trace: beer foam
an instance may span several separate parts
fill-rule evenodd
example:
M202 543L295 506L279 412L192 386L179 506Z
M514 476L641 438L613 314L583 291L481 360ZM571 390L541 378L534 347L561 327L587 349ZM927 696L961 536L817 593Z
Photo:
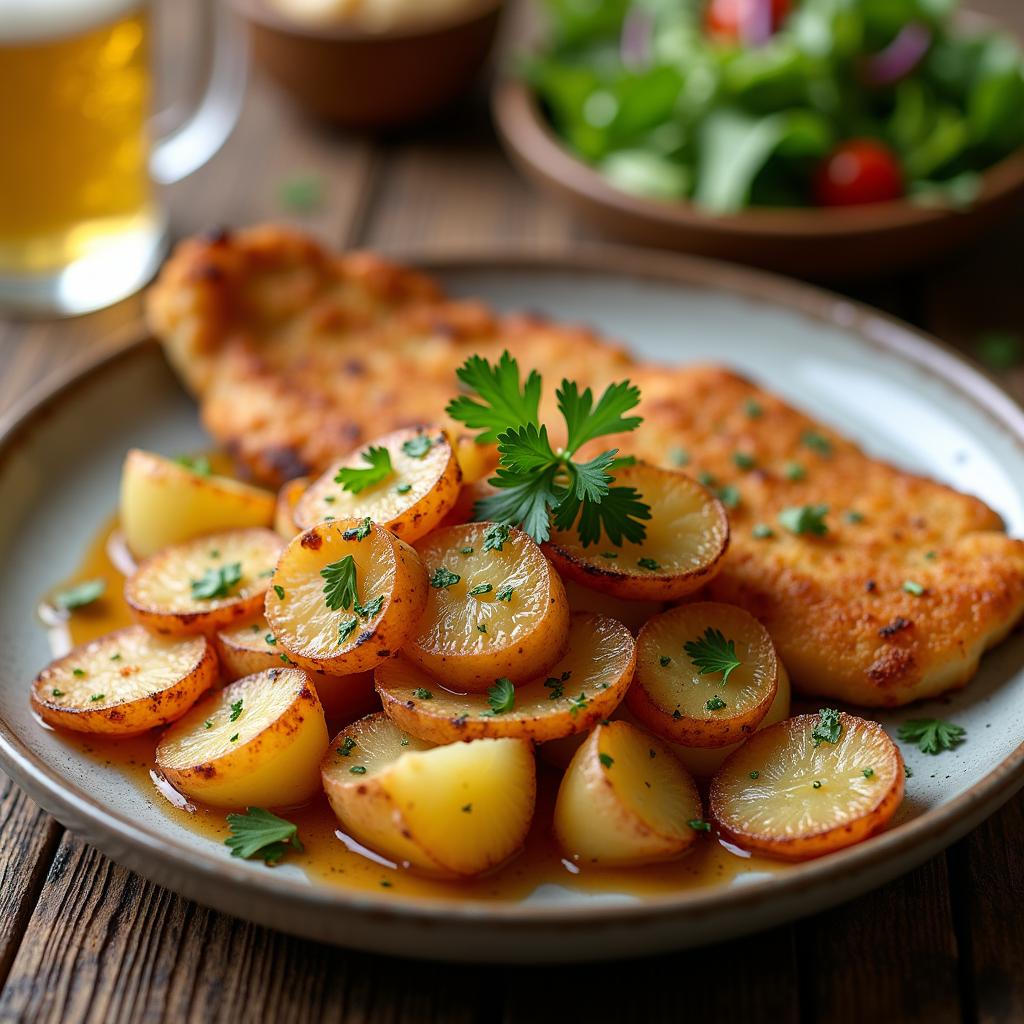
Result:
M56 40L76 35L94 27L114 22L144 5L142 0L0 0L0 45Z

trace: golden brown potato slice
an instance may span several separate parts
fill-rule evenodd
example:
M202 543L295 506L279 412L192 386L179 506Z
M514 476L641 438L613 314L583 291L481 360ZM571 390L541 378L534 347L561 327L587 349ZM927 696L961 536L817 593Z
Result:
M688 771L697 778L708 779L714 775L728 757L740 747L741 743L730 744L723 747L708 747L686 746L669 741L669 747ZM768 712L755 729L755 733L789 717L791 712L791 686L788 674L780 660L779 665L778 687L775 698ZM625 703L618 708L614 717L640 724L632 718Z
M628 542L616 547L606 540L584 548L575 531L554 531L544 550L565 577L620 598L659 601L674 600L694 592L717 575L729 541L729 521L722 503L704 487L682 473L641 463L616 470L616 486L636 488L652 511L645 540L638 544Z
M122 472L119 511L121 529L129 548L138 559L147 558L165 548L197 537L228 530L270 526L274 513L274 496L266 491L226 477L197 472L181 463L150 452L132 448L127 454Z
M588 588L570 579L562 579L565 589L571 612L593 612L613 618L623 623L635 637L643 625L647 620L665 610L665 602L653 601L629 600L615 597L609 594Z
M322 764L322 778L328 798L344 829L359 841L406 867L435 876L455 878L473 876L500 865L522 847L534 813L536 782L531 744L518 738L486 739L435 747L407 735L380 713L357 722L336 737Z
M319 764L327 747L328 737L322 706L306 674L298 669L276 668L240 679L207 698L178 720L162 737L156 751L157 767L177 790L201 802L222 807L284 807L301 803L312 797L320 785Z
M164 549L141 564L125 582L124 597L134 618L156 633L174 635L212 633L233 623L250 619L259 613L283 543L277 534L267 529L249 529L213 534Z
M627 698L630 711L644 726L661 737L690 747L721 747L741 740L754 731L773 705L778 688L778 658L768 633L756 619L738 607L708 602L681 605L650 619L641 630L637 640L637 670Z
M396 654L416 631L427 599L427 578L416 552L390 532L364 519L322 523L293 538L282 554L265 600L267 624L284 653L303 668L335 675L347 675L367 671Z
M686 852L695 842L703 821L700 797L692 779L663 742L624 722L598 725L575 754L560 784L554 815L554 832L566 855L579 864L605 867L647 864L672 859Z
M882 830L902 802L905 772L900 752L878 723L826 709L816 715L799 715L757 733L729 757L710 784L710 813L722 835L746 850L786 860L805 860L857 843Z
M301 530L325 521L367 517L411 543L434 529L457 500L461 484L461 469L447 435L438 427L421 427L395 431L367 445L333 465L306 490L294 508L293 518ZM373 478L373 466L381 471Z
M183 715L218 678L217 658L206 638L199 636L172 640L158 638L140 626L130 626L78 647L53 662L36 677L31 694L31 706L48 724L73 731L131 736L168 723Z
M273 525L275 530L286 542L291 540L295 535L301 532L294 519L295 506L308 488L311 482L309 477L298 477L287 482L281 487L276 498Z
M266 670L293 664L291 659L280 647L265 618L261 616L258 620L218 632L214 639L223 677L229 681ZM334 676L307 670L329 722L337 724L350 722L380 708L374 686L373 673L369 671L345 676Z
M563 655L568 637L569 611L561 579L533 540L520 530L491 523L473 523L437 531L416 545L431 584L427 604L418 632L404 652L427 673L457 691L484 692L502 677L521 684L542 674Z
M634 642L627 628L615 620L597 615L579 614L571 618L566 654L544 675L514 689L509 682L496 682L488 694L451 692L409 660L399 657L380 666L376 671L377 688L386 712L403 731L438 744L485 737L519 736L538 743L588 730L595 723L609 717L624 697L634 671Z

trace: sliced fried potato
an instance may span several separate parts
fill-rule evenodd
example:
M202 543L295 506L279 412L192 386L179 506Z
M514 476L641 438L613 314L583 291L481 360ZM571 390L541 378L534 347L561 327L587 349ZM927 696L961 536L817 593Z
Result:
M302 803L314 795L320 785L319 766L328 745L328 736L323 709L306 673L296 669L276 668L240 679L207 698L178 720L162 737L156 751L156 765L176 789L201 802L222 807L284 807Z
M741 743L730 744L723 747L708 747L686 746L680 744L669 742L669 747L688 771L698 778L707 779L713 776L729 756L738 749ZM791 709L791 686L788 674L780 660L779 664L778 687L775 698L768 712L756 728L755 732L766 728L789 717ZM629 720L629 708L624 703L616 712L615 717Z
M456 454L465 484L472 484L483 479L492 474L497 465L498 455L496 447L491 444L479 444L473 436L463 434L457 437L455 445Z
M130 626L82 645L46 667L33 682L31 706L51 726L81 732L131 736L168 723L182 716L206 690L218 681L218 664L212 646L201 636L170 640L157 638L140 626Z
M627 696L629 709L643 725L658 736L690 747L720 747L740 741L755 730L771 708L778 689L778 658L768 633L758 621L739 607L711 602L700 602L678 606L647 621L637 638L637 667L634 682ZM723 670L708 671L721 665Z
M161 634L178 635L215 632L233 623L253 618L259 612L283 543L277 534L267 529L246 529L213 534L167 548L143 562L125 584L124 595L133 617L142 624Z
M381 713L355 723L336 738L322 765L323 784L332 807L346 831L366 845L412 869L440 877L469 877L498 866L514 854L523 844L533 816L536 792L535 764L530 743L517 738L485 739L430 748L422 741L405 735Z
M616 486L636 488L652 511L645 540L639 544L628 542L616 547L605 541L584 548L575 531L554 531L544 551L566 578L621 598L668 602L692 593L716 576L729 541L729 521L723 504L701 485L680 472L639 463L616 470Z
M483 692L503 677L520 684L541 675L562 656L566 646L569 623L568 605L560 578L534 541L520 530L488 523L473 523L437 531L416 545L431 584L426 608L418 632L404 652L426 672L455 691Z
M304 668L335 675L347 675L367 671L396 654L416 631L427 599L427 578L416 552L390 532L366 520L347 520L320 524L293 538L282 554L265 601L266 619L283 652Z
M834 742L822 738L820 715L802 715L781 722L754 735L728 759L710 783L710 813L721 833L743 849L786 860L805 860L860 842L884 828L901 803L904 790L904 768L901 753L879 724L843 713L836 715L839 733Z
M515 689L512 705L506 708L497 689L493 700L481 693L458 694L449 691L412 662L400 656L376 669L377 686L385 711L398 726L410 734L438 744L485 737L519 736L538 743L585 731L597 722L608 717L623 699L633 675L635 643L626 627L611 618L581 613L571 618L566 654L544 675Z
M465 524L476 520L475 510L478 503L482 498L494 493L496 489L485 480L480 480L471 484L463 485L455 502L438 525L438 529Z
M274 529L285 541L289 541L297 534L301 532L294 519L294 510L298 502L310 485L310 477L298 477L287 482L281 487L276 498L273 525Z
M262 671L292 664L290 657L281 649L265 618L261 616L253 622L231 627L216 634L214 640L224 679L231 680ZM368 671L345 676L334 676L307 670L319 697L328 721L337 725L355 720L379 708L374 686L373 673Z
M200 474L182 464L153 453L132 448L127 454L122 472L119 510L121 528L129 548L137 558L146 558L167 547L201 536L227 530L270 526L274 515L274 496L268 492L222 476Z
M457 500L461 484L461 469L447 435L439 427L402 429L380 438L338 462L308 487L294 508L293 517L300 530L329 520L367 517L411 543L434 529ZM372 449L385 449L392 470L382 480L355 492L346 489L336 479L341 469L364 470L369 468L368 459Z
M664 743L623 721L597 726L575 754L560 784L554 815L554 832L565 854L577 863L608 867L646 864L672 859L686 852L698 837L694 826L702 820L701 800L693 780Z

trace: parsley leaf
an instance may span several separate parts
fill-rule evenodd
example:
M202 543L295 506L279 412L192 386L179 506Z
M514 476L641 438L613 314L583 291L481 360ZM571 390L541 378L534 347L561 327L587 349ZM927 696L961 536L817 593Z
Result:
M444 589L452 586L460 582L461 576L449 570L443 566L439 566L433 573L430 578L430 585L435 589Z
M734 640L725 638L720 630L709 626L701 638L684 643L684 650L701 675L722 672L722 686L726 684L732 671L741 666L742 662L736 655Z
M190 581L191 591L191 597L195 600L210 600L229 596L232 588L239 583L242 577L242 568L240 562L234 562L206 570L201 577Z
M81 583L57 594L54 600L57 607L68 611L88 605L100 598L105 593L106 585L104 579L93 579Z
M510 602L514 593L514 588L509 584L504 584L498 591L495 598L499 601Z
M402 451L407 455L413 458L423 458L430 450L432 446L431 438L425 434L419 434L414 437L402 443Z
M345 540L360 540L364 539L370 534L373 525L372 521L369 517L365 517L357 526L344 530L341 537Z
M341 484L343 489L354 494L360 493L364 490L385 480L392 475L393 470L389 451L384 447L372 446L360 454L360 458L367 464L367 468L341 467L334 478L335 482Z
M198 475L205 477L211 476L212 472L211 464L206 456L201 456L192 457L185 455L181 455L172 460L178 465Z
M935 755L946 750L951 750L963 742L966 736L966 731L963 727L944 720L934 719L912 719L899 726L897 733L899 739L916 744L922 753Z
M818 536L822 536L828 533L828 525L823 521L829 510L828 505L819 504L788 507L779 512L778 519L781 525L794 534L812 534Z
M352 555L346 555L342 559L324 566L320 571L320 575L325 581L323 591L327 608L333 611L352 608L358 599L355 561Z
M510 528L506 523L495 523L487 529L484 536L483 551L495 550L499 551L503 550L504 543L508 540Z
M241 716L243 709L244 698L240 698L239 700L231 703L229 720L232 724Z
M233 856L248 859L258 857L268 864L274 864L281 860L290 847L301 852L304 848L298 837L297 825L280 818L265 809L252 807L244 814L233 813L226 816L231 834L225 841Z
M610 385L596 402L589 387L581 393L576 383L564 379L555 395L566 425L567 443L564 450L554 451L545 425L539 423L541 378L533 371L521 392L518 363L505 351L495 368L480 356L472 356L458 372L460 380L479 396L482 402L463 396L448 404L448 414L471 427L484 429L477 440L498 442L499 465L490 482L497 490L477 503L475 517L503 524L520 525L537 543L549 540L552 517L558 530L576 529L584 546L599 542L603 532L618 546L624 539L639 543L646 535L644 520L650 519L650 510L634 487L614 487L614 470L625 463L616 449L609 449L584 462L574 458L581 446L606 434L634 430L641 422L640 417L624 415L640 402L640 390L626 381Z
M499 715L512 710L515 702L515 690L513 684L508 678L503 677L496 680L493 686L487 689L489 711L483 713L489 715Z
M498 441L498 435L510 428L538 422L542 380L537 371L531 371L521 389L518 362L505 350L494 368L485 358L476 355L470 356L456 374L468 391L479 396L482 403L467 396L460 396L450 402L446 409L448 416L474 429L481 429L482 433L477 437L477 442L492 443Z
M819 710L819 720L814 727L811 734L815 748L823 742L833 744L837 743L841 735L842 729L840 714L836 709L823 708Z
M379 595L367 604L362 604L356 600L352 609L361 617L365 619L373 618L381 613L384 602L384 595Z
M564 380L556 393L559 409L565 418L567 429L567 450L574 453L586 443L596 438L610 434L635 430L643 420L639 416L624 417L624 413L636 407L640 400L640 389L626 381L609 385L594 407L590 387L580 393L575 382Z
M355 616L347 619L343 619L339 624L339 628L337 645L342 645L348 640L358 627L358 620ZM291 663L284 654L281 658L287 663Z

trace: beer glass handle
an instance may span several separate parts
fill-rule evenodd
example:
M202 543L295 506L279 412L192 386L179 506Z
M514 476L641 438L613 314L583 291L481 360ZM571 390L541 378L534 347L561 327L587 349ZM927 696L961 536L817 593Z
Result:
M204 164L219 150L230 134L238 118L244 98L248 64L247 34L233 20L226 4L217 0L198 0L205 22L205 28L211 39L212 66L209 73L208 84L194 111L186 121L161 139L155 141L150 158L150 170L154 181L163 185L173 184L192 173Z

